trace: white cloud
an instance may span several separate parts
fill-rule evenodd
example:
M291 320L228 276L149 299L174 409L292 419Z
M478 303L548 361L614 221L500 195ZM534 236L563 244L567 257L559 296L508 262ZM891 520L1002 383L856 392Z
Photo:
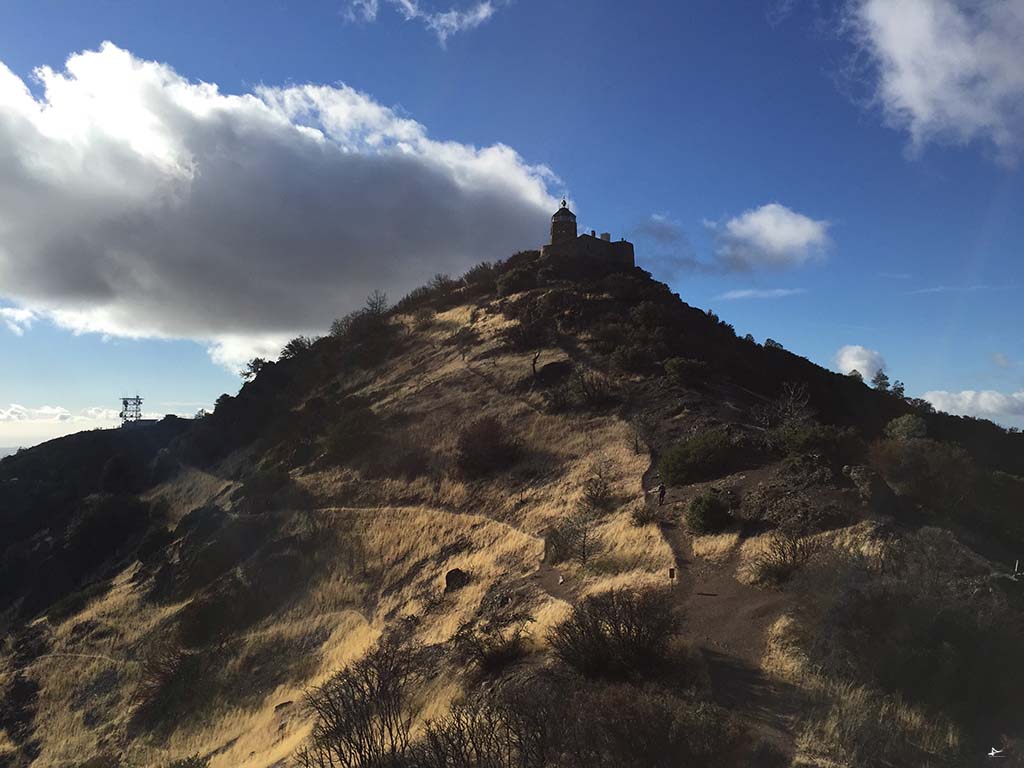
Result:
M189 82L166 65L140 59L107 42L98 50L71 55L62 73L43 67L35 73L43 94L36 98L21 79L0 63L0 296L33 318L44 317L72 330L128 337L190 338L208 343L214 358L232 366L254 353L275 354L282 341L296 334L322 332L333 318L361 305L366 294L380 287L394 299L440 272L457 274L478 261L501 258L544 241L550 213L557 205L546 187L556 179L547 167L527 165L512 148L499 144L481 148L429 138L425 126L344 85L262 86L247 95L223 95L214 84Z
M51 422L69 421L73 418L71 413L67 409L56 406L42 406L38 408L30 408L17 404L10 404L8 408L0 408L0 422L44 421Z
M843 374L847 374L854 370L860 372L865 379L870 380L878 370L884 370L886 364L883 357L878 351L869 349L859 345L847 345L840 348L837 352L835 358L836 369Z
M1024 417L1024 390L1008 394L990 390L981 391L965 390L959 392L937 391L928 391L922 396L938 410L953 414L971 416L996 420L1018 417Z
M464 9L454 7L441 11L426 7L421 0L387 0L403 17L406 21L418 21L435 34L442 46L446 45L448 38L454 34L476 28L491 18L497 11L495 4L489 0L478 2ZM350 21L372 22L378 19L380 0L351 0L345 14Z
M806 293L805 289L776 288L774 289L738 289L728 291L716 297L717 299L724 300L756 299L779 298Z
M83 420L116 421L120 421L120 412L114 409L96 406L87 408L81 410L79 418Z
M957 286L941 285L907 291L906 295L919 295L953 293L968 293L997 290L1009 290L1012 286L1007 285L1001 286L995 286L979 284L973 285L965 285Z
M33 322L36 318L35 313L28 309L11 307L0 307L0 319L10 332L17 336L22 336L26 330L30 328Z
M763 267L786 267L797 266L823 254L829 242L827 231L830 224L826 221L813 219L775 202L747 211L721 224L710 224L717 240L716 258L727 268L740 271Z
M993 352L992 357L993 362L997 367L1004 368L1009 368L1013 366L1013 363L1005 353L999 352Z
M871 61L876 98L891 125L908 132L915 150L930 141L965 143L975 140L990 141L1006 159L1017 155L1024 131L1024 0L851 0L847 13L848 25L859 47Z

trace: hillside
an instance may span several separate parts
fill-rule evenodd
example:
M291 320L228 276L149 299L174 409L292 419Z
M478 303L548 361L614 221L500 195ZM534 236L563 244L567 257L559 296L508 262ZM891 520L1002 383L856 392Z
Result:
M546 263L530 251L455 279L440 277L387 310L378 297L316 340L298 339L201 421L167 420L144 430L81 433L0 460L0 634L0 767L267 766L804 766L973 765L990 746L1005 747L1007 766L1024 731L1022 584L1009 577L1024 543L1024 438L986 422L949 416L828 371L777 346L738 337L725 321L688 305L645 272L591 274L585 265Z

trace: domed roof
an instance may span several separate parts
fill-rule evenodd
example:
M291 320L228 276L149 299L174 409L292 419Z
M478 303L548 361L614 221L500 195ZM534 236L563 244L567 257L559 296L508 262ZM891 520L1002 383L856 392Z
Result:
M568 209L567 202L564 198L561 203L561 207L552 217L553 220L564 219L574 219L576 218L574 213Z

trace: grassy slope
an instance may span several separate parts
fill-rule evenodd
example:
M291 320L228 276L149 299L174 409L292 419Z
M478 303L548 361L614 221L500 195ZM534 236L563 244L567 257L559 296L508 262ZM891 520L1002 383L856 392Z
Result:
M181 722L165 740L127 737L143 647L163 633L183 604L153 605L144 599L147 583L134 581L137 564L120 573L111 592L53 629L50 652L25 670L41 686L34 731L43 748L35 766L59 765L106 748L123 749L126 759L139 765L194 753L215 754L212 766L269 766L291 754L310 727L297 706L304 687L318 683L373 642L388 622L406 614L424 615L416 635L427 643L445 642L494 585L524 589L535 618L533 632L539 643L548 625L565 614L566 604L546 593L536 578L543 554L543 530L577 505L582 481L600 463L613 483L619 509L600 526L601 556L584 571L569 563L562 569L569 584L580 593L614 584L652 581L665 575L672 555L655 527L635 528L628 523L628 511L639 499L648 456L634 454L628 426L612 415L542 414L538 397L520 393L515 386L529 370L529 356L502 353L493 340L504 320L490 315L477 322L483 340L466 359L439 342L469 314L462 306L443 313L409 345L413 353L393 358L359 394L369 396L379 417L402 415L406 439L444 457L452 451L453 425L489 412L514 425L526 452L512 473L469 483L453 475L407 479L368 477L348 466L293 471L294 479L316 499L314 510L295 515L288 527L315 526L318 538L335 528L362 532L366 574L352 574L346 562L330 564L312 587L289 603L286 609L246 631L234 652L240 659L274 639L325 638L313 651L314 661L294 678L246 697L247 707L236 706L229 694L193 719ZM187 510L226 496L230 473L218 467L208 471L189 469L148 495L168 499L173 521ZM472 573L471 585L436 604L446 571L457 566ZM454 682L432 693L431 710L440 711L459 688ZM564 356L552 349L542 361Z
M380 468L396 449L393 440L340 467L314 456L290 470L303 503L274 510L274 538L315 543L317 572L275 612L233 634L218 661L221 689L194 691L194 702L152 732L133 723L146 649L170 634L193 596L163 604L146 599L154 574L135 563L117 574L110 591L58 625L40 624L49 639L48 651L21 669L40 686L33 730L41 750L36 766L61 766L105 750L121 754L130 765L150 765L194 753L211 755L214 768L272 766L289 757L311 726L300 705L303 688L322 682L404 616L417 616L416 636L427 644L445 643L490 593L506 593L534 615L533 644L542 651L545 633L583 595L615 586L665 582L669 565L679 568L678 607L690 616L686 638L707 652L716 697L757 733L797 753L797 765L842 765L841 722L874 707L867 686L844 687L817 674L806 660L807 637L822 615L797 603L799 588L780 592L749 585L750 562L767 540L736 529L716 536L689 537L681 527L632 526L629 513L640 503L654 504L648 492L656 483L647 451L635 452L632 427L613 411L545 412L540 395L522 386L533 355L511 352L498 341L506 321L494 300L451 307L425 325L404 314L391 319L402 326L400 350L369 374L335 371L314 378L306 396L291 404L298 417L316 399L343 393L365 397L403 449L428 457L411 478ZM658 447L721 422L752 434L749 409L771 391L755 394L725 379L698 391L665 385L662 379L626 376L633 400L656 419L648 441ZM258 442L203 470L190 467L146 495L166 501L170 524L209 501L242 509L236 494L246 476L270 456ZM611 480L617 504L597 529L601 547L587 565L542 565L545 530L578 507L583 483L598 467ZM482 415L495 415L511 427L524 445L523 456L509 471L469 482L452 469L458 425ZM829 545L881 559L868 517L850 489L810 488L809 498L838 498L846 519L821 536ZM746 494L771 481L780 465L762 461L760 466L670 491L665 511L677 523L691 496L710 486ZM886 709L903 730L936 749L958 736L908 704ZM451 669L422 694L424 719L439 715L462 692L461 670ZM544 350L540 363L589 360L575 344ZM471 572L469 587L443 596L444 574L453 567ZM465 355L444 341L468 324L481 334ZM881 400L867 418L869 436L893 406ZM830 408L838 410L853 385L837 378ZM13 674L14 661L0 660L0 687ZM761 359L745 363L753 369L783 353L756 350ZM0 755L14 751L12 742L0 731ZM822 372L814 386L829 393L829 375ZM827 574L814 573L824 591Z

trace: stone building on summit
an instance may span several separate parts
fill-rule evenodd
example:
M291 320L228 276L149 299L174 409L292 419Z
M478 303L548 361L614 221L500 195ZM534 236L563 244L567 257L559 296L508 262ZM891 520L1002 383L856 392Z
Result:
M602 233L599 238L593 230L590 234L577 235L576 215L567 207L567 202L563 199L560 209L552 216L550 244L542 246L541 253L542 260L588 265L592 268L603 271L631 271L635 264L633 244L623 239L615 242L611 241L610 234Z

